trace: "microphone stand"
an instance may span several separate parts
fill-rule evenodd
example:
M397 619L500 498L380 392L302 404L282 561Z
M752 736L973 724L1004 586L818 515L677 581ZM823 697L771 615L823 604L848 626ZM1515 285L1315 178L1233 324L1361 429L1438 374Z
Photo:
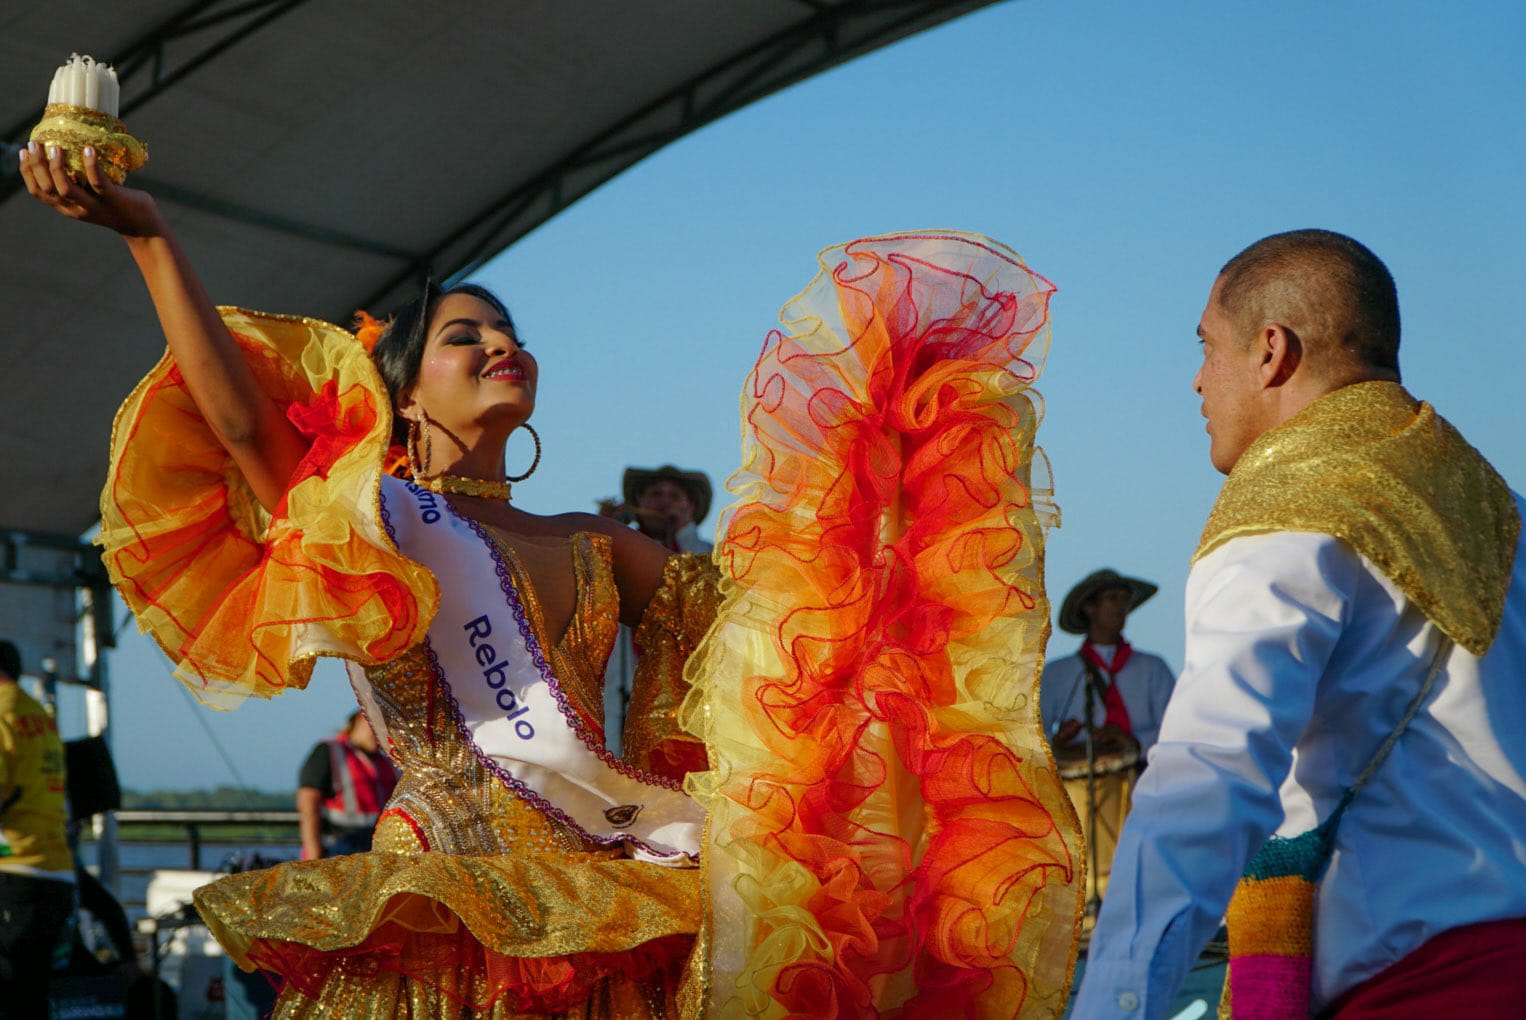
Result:
M1094 667L1089 663L1085 663L1084 725L1087 782L1086 789L1088 812L1087 833L1091 888L1085 907L1085 916L1095 919L1100 909L1098 854L1096 838L1097 819L1096 784L1096 748L1094 727L1095 687L1097 680Z

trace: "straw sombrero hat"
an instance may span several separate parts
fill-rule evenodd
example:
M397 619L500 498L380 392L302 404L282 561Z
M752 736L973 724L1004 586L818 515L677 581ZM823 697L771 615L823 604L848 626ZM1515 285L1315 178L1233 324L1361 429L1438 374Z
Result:
M666 465L656 468L628 467L624 473L622 483L622 493L625 503L633 505L637 503L640 493L654 482L664 480L677 484L687 492L694 507L693 521L696 525L704 520L712 500L711 482L703 472L682 470L672 465Z
M1158 591L1158 586L1142 579L1126 577L1109 568L1104 568L1089 575L1076 584L1068 593L1063 601L1058 620L1061 629L1072 634L1085 634L1088 629L1088 622L1081 607L1096 594L1110 588L1122 588L1130 591L1130 610L1136 609Z

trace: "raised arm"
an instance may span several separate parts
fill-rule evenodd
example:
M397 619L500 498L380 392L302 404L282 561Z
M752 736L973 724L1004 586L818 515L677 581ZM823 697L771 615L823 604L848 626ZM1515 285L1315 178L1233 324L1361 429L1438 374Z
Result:
M72 180L65 166L63 150L53 146L45 155L35 143L20 152L20 169L27 191L43 204L72 219L105 227L123 236L145 282L171 353L200 411L240 469L257 498L267 510L273 510L283 497L287 482L308 446L276 402L260 387L151 196L142 191L113 184L100 170L93 148L84 150L85 182Z

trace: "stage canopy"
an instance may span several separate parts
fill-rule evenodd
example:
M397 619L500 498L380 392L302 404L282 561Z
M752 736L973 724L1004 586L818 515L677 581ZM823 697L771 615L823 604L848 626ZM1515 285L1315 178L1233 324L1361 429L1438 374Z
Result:
M95 521L112 413L163 346L139 283L116 237L70 225L27 200L15 169L17 149L38 119L53 70L74 50L114 63L122 79L122 116L152 156L140 179L157 197L218 301L347 321L354 308L391 308L427 273L439 278L464 275L572 202L659 147L762 96L880 46L986 5L990 0L555 0L326 3L297 0L140 0L23 2L0 8L0 133L7 165L0 174L0 378L5 400L0 435L12 495L0 507L0 528L78 535Z

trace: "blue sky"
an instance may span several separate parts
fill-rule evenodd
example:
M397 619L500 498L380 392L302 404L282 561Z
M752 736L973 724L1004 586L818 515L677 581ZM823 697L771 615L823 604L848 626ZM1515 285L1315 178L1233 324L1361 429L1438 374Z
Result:
M818 249L863 235L931 227L981 231L1013 247L1056 285L1052 349L1039 385L1048 409L1039 439L1051 458L1065 524L1049 538L1050 598L1103 564L1159 582L1161 593L1133 616L1127 636L1180 666L1183 588L1190 555L1218 486L1190 382L1198 361L1194 330L1216 268L1249 242L1275 231L1317 225L1353 234L1386 259L1398 282L1404 323L1404 381L1457 425L1519 491L1526 483L1519 394L1526 366L1515 314L1526 266L1525 5L1512 2L1142 3L1028 0L997 5L819 76L683 139L606 185L502 254L476 278L502 293L542 367L537 425L546 447L541 471L515 489L517 502L535 512L587 509L616 490L624 465L670 462L708 471L718 485L737 464L739 387L782 303L812 279ZM156 650L132 636L112 658L116 758L125 784L136 788L209 786L234 780L202 726L216 734L244 781L257 788L290 789L306 747L337 725L353 704L341 671L321 668L310 691L220 714L190 707ZM1075 638L1057 636L1051 654L1073 651ZM78 711L66 705L64 728L80 728ZM511 471L530 456L510 443Z

